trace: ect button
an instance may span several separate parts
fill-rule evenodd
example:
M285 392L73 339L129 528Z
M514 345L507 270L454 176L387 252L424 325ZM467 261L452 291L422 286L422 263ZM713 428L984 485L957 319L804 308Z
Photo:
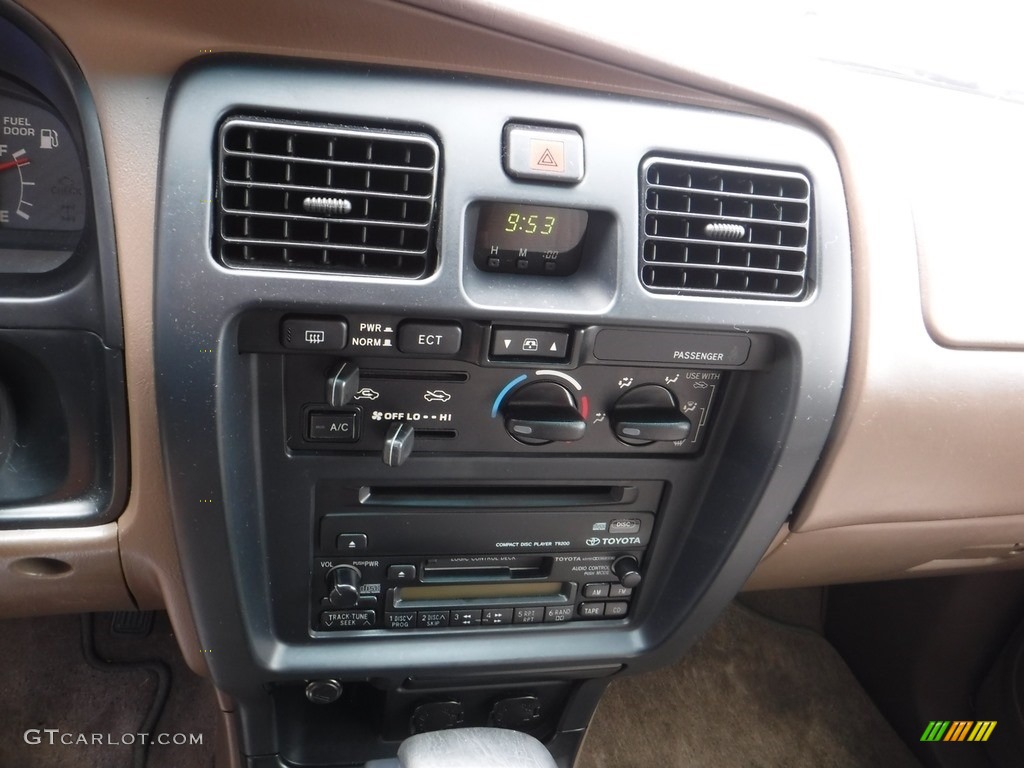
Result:
M398 333L398 348L399 352L424 355L453 355L458 353L461 347L461 339L462 331L460 325L452 324L413 322L401 323Z

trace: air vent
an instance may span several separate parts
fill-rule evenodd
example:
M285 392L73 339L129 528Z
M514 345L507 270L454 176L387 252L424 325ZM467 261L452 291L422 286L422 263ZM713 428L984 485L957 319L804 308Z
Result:
M409 278L420 278L432 273L436 262L432 236L439 151L433 139L425 134L270 122L251 119L229 119L221 127L218 243L221 262L230 267L279 269Z
M641 281L651 291L674 294L795 300L804 296L807 282L810 186L806 177L798 173L659 158L647 159L642 168L642 194Z

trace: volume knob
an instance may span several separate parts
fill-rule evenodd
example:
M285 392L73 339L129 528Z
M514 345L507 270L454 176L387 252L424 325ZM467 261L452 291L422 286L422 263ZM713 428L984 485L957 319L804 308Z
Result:
M353 566L347 565L340 565L327 573L328 591L328 599L332 606L339 608L350 608L356 606L359 600L359 588L361 580L361 572Z

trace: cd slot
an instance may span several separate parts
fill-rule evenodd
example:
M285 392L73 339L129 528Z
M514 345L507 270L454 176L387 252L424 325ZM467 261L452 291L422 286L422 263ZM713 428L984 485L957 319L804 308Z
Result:
M365 486L359 489L359 503L368 506L391 506L469 508L543 508L630 504L636 501L639 495L638 487L630 485L531 486L474 485L470 486Z

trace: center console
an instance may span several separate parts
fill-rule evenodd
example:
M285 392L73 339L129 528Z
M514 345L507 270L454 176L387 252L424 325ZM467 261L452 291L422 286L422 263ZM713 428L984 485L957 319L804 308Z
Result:
M785 122L556 89L380 70L367 72L284 62L224 58L180 73L167 108L157 242L156 359L161 430L183 569L198 628L216 685L236 702L250 766L353 766L391 757L412 734L465 726L513 728L541 739L561 767L570 765L604 687L614 676L648 670L678 658L739 590L807 483L834 420L850 343L850 255L841 182L831 149L811 131Z

